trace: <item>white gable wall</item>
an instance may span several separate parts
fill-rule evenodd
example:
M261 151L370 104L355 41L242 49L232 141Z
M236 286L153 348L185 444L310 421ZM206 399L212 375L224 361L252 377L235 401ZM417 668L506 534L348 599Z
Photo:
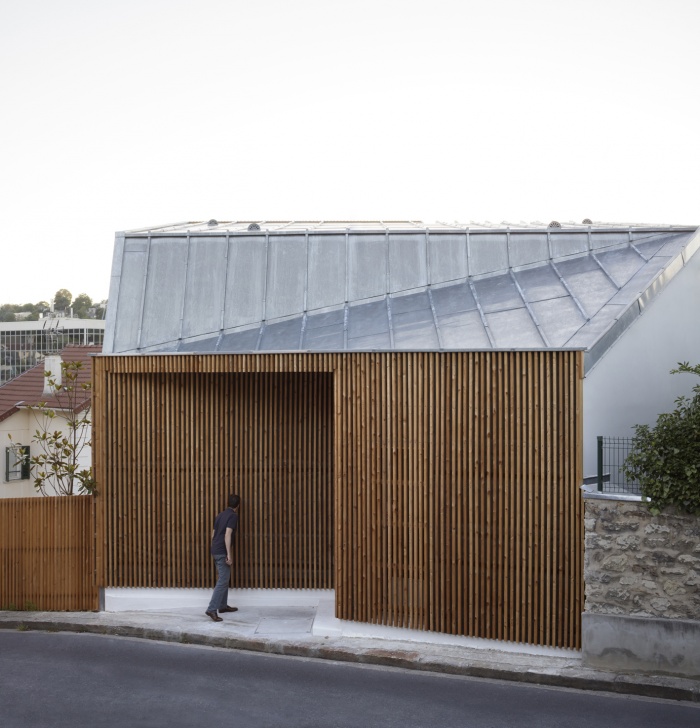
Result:
M36 446L31 443L32 435L37 425L27 410L19 410L0 423L0 497L13 498L26 497L38 495L33 485L33 480L22 480L6 481L5 465L6 449L11 443L8 436L11 435L14 444L30 445L32 455Z
M21 409L0 423L0 498L17 498L41 496L40 492L35 489L33 479L6 481L5 475L5 457L6 447L11 444L8 434L12 436L12 442L30 446L30 452L32 456L40 453L40 448L33 440L34 434L38 428L38 424L35 415L24 409ZM56 417L48 425L51 430L68 431L65 425L65 418L57 410ZM91 467L91 448L87 445L82 451L79 458L79 468ZM91 428L87 428L85 435L89 440L91 433ZM53 495L53 491L48 487L46 495Z
M676 397L690 394L694 385L700 383L698 378L689 374L669 374L680 362L687 361L692 365L700 363L700 252L697 252L632 325L624 333L588 373L584 381L584 476L594 476L597 471L596 439L598 435L632 437L634 424L654 425L659 414L673 410Z

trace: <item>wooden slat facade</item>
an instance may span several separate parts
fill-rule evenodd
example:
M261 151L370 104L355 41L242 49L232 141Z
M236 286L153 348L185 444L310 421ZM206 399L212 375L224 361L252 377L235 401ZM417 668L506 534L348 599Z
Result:
M95 499L91 496L0 499L0 554L2 558L0 576L0 609L36 609L44 611L72 611L95 610L99 609L99 592L95 576Z
M109 356L93 360L94 429L93 448L104 537L98 552L99 572L108 586L211 587L214 570L207 550L213 516L223 507L228 492L239 491L243 500L232 582L238 588L335 588L338 618L552 646L579 647L582 608L581 423L583 361L581 352L528 352L390 353Z

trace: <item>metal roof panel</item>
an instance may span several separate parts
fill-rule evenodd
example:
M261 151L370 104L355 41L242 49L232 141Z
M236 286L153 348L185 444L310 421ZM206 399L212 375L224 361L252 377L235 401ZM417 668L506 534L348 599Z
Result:
M556 267L566 284L585 310L588 317L592 319L601 309L617 292L617 288L591 257L584 257L557 262Z
M512 267L518 267L548 260L549 254L547 236L545 233L533 233L531 234L525 234L511 235L509 242L509 262Z
M430 300L427 291L421 291L421 292L391 297L390 302L392 315L400 314L413 311L424 310L431 311Z
M417 322L409 327L397 328L394 332L394 347L400 350L436 350L440 348L440 344L433 321L427 322Z
M530 303L537 301L552 299L558 299L569 294L562 282L562 281L551 266L545 265L517 271L514 274L523 292L526 301Z
M141 316L141 325L140 346L158 345L164 342L178 340L182 334L182 319L185 303L186 279L188 267L187 253L188 249L187 240L182 238L159 238L151 240L143 310Z
M469 285L466 281L457 284L431 289L431 295L438 317L442 317L448 314L464 311L472 311L476 309L477 305Z
M387 332L355 337L357 338L348 338L347 343L347 350L355 351L376 350L391 350L391 342L388 332Z
M225 304L224 323L225 329L253 323L263 320L266 289L267 252L265 236L244 236L229 239L227 285Z
M429 283L436 284L466 278L468 274L466 234L447 234L442 233L429 235L428 241Z
M425 233L418 233L407 235L403 235L392 233L389 237L389 283L388 292L393 293L413 289L427 285L427 263L425 237Z
M282 350L296 350L300 349L301 337L302 316L291 319L266 325L263 330L260 341L259 350L263 351Z
M346 288L346 248L344 235L315 235L309 237L308 284L307 305L309 310L313 310L344 303Z
M499 233L486 235L474 235L470 237L469 246L469 273L473 276L502 271L508 269L508 239L506 234Z
M195 238L190 243L187 255L188 267L186 278L185 303L183 314L182 337L196 336L205 332L217 331L221 328L226 281L226 268L219 263L226 258L227 241L225 237L212 237L208 238Z
M497 348L513 349L524 348L544 348L544 342L527 310L523 308L486 313L485 317Z
M532 309L551 347L564 347L580 328L585 325L586 321L578 308L569 296L537 301L532 304Z
M305 297L307 254L305 236L286 236L282 237L271 237L268 241L268 259L266 292L266 318L272 319L304 312L305 306Z
M344 309L338 309L330 311L310 315L307 317L306 328L309 330L319 328L323 328L340 324L342 326L344 321L345 313Z
M348 337L352 339L370 335L388 333L389 331L389 324L388 313L385 300L382 300L354 306L349 309L348 322Z
M478 311L470 311L449 315L455 318L448 322L440 319L440 335L444 347L448 349L488 349L492 347Z
M349 300L355 301L386 294L387 286L387 267L386 236L382 235L350 235L348 239L349 248L348 253L348 278Z
M394 313L392 310L392 324L394 332L403 329L417 328L418 325L429 324L434 327L434 320L432 311L429 307L424 309L418 309L401 313Z
M484 313L523 308L525 305L513 281L509 275L501 275L474 281L474 287L477 299L481 306Z
M255 327L228 333L223 335L216 349L219 352L225 352L230 353L256 351L260 335L260 327Z
M120 276L117 280L118 288L115 295L109 293L112 300L117 299L118 311L110 312L110 317L114 322L113 350L118 352L135 350L139 348L139 333L141 325L144 287L145 283L144 279L148 260L148 254L146 250L130 252L125 251L123 255Z
M600 262L616 284L619 289L627 284L646 262L634 249L628 247L626 248L598 252L597 257Z
M344 349L344 330L342 324L338 325L335 325L312 329L305 329L302 345L302 349L335 351Z
M587 231L573 232L549 234L551 256L555 260L585 253L589 251L589 235Z
M180 342L177 350L180 352L195 352L204 353L202 352L212 353L217 351L218 335L217 336L192 339L185 339Z

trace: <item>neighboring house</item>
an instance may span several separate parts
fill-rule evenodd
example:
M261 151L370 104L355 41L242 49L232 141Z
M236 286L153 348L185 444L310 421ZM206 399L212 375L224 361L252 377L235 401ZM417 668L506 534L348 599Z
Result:
M572 648L580 645L580 615L583 610L581 481L594 470L596 434L631 434L631 426L669 407L682 384L665 373L681 359L700 360L700 341L690 316L697 310L700 235L695 227L600 225L465 226L406 222L219 222L214 220L118 233L115 246L103 357L95 359L95 462L101 523L107 523L99 579L107 590L128 587L201 587L209 584L211 567L201 541L232 482L245 502L233 584L248 588L334 588L338 618ZM162 545L151 559L154 531Z
M46 318L35 321L0 322L0 386L39 363L45 356L58 353L67 346L79 346L101 345L104 337L105 322L101 320L64 318Z
M101 346L69 346L63 350L61 356L47 356L43 361L0 387L0 452L2 456L2 476L0 480L0 497L11 498L40 495L31 476L28 458L39 453L33 435L42 423L36 419L41 415L26 408L44 402L56 412L56 417L50 424L51 431L60 430L67 414L61 410L64 399L55 395L47 386L45 367L54 375L60 371L61 357L66 361L78 361L84 363L76 383L91 382L91 358L101 352ZM77 399L79 412L91 405L91 393L81 391ZM91 464L91 450L87 446L81 454L81 465L88 468Z

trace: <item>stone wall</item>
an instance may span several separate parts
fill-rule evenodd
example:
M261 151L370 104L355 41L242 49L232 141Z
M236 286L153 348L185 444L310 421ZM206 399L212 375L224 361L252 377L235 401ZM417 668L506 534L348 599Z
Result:
M597 499L586 497L585 502L585 552L584 569L585 591L585 611L593 614L692 620L700 620L700 518L668 510L654 517L643 503L635 502Z

